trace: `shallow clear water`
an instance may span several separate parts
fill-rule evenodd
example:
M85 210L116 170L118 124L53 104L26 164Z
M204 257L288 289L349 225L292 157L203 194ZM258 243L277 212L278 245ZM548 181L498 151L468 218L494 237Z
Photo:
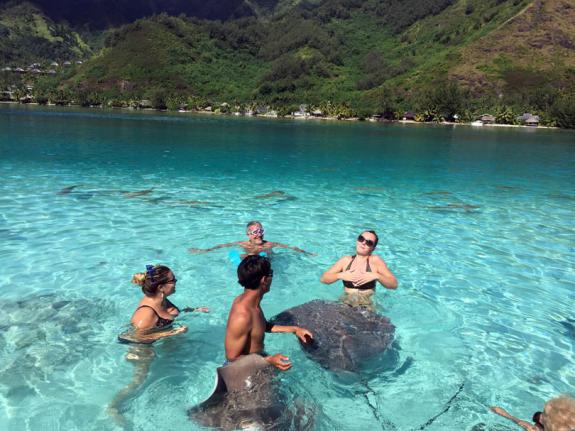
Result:
M281 249L274 257L274 283L262 306L268 316L316 298L337 299L342 289L339 284L321 285L319 275L340 256L352 253L356 234L368 227L380 232L379 252L400 280L398 291L377 291L378 309L395 323L398 359L383 372L356 380L335 376L306 357L291 334L275 334L267 337L266 350L288 354L295 367L280 377L293 405L302 402L315 411L315 429L455 430L506 429L486 407L497 403L526 419L549 398L575 388L575 224L575 133L565 131L306 122L86 110L65 110L0 106L0 302L0 430L120 430L105 411L112 397L132 379L133 365L124 358L130 347L115 342L142 294L129 280L148 263L164 263L173 268L180 283L172 301L181 306L209 305L210 314L182 316L189 332L154 345L155 357L144 385L122 405L123 414L139 429L196 429L185 410L206 398L212 389L215 369L223 360L223 335L230 303L240 291L225 249L194 256L187 249L243 239L244 223L255 218L264 222L267 239L288 243L319 254L314 258ZM274 191L283 191L283 196L255 198ZM138 197L124 193L154 189ZM57 193L74 185L70 193Z

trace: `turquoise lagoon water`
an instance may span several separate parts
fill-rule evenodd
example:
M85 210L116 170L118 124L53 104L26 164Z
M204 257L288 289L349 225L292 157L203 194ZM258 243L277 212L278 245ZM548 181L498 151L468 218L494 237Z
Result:
M187 419L186 410L210 395L216 367L224 360L223 337L230 302L240 291L225 249L202 255L189 255L187 247L202 247L242 239L246 221L262 220L268 238L318 253L314 258L281 249L274 257L274 285L262 304L268 316L316 298L337 300L342 286L319 284L319 275L341 255L352 253L356 234L368 227L380 232L379 252L400 280L398 291L377 290L378 309L396 324L396 358L382 371L351 378L334 375L306 357L291 334L268 336L266 350L288 354L295 366L280 378L290 406L303 403L314 412L312 429L455 430L512 430L486 408L496 403L527 419L549 397L575 390L575 359L575 133L566 131L306 122L86 110L1 107L0 112L0 302L0 430L120 430L106 412L106 405L132 379L134 366L124 358L130 347L115 342L142 294L129 280L148 263L162 262L173 268L180 282L172 301L181 306L209 305L210 314L183 316L180 322L189 326L187 334L158 342L146 382L121 407L134 429L200 429ZM256 198L274 191L285 192L280 197ZM154 189L137 197L126 192Z

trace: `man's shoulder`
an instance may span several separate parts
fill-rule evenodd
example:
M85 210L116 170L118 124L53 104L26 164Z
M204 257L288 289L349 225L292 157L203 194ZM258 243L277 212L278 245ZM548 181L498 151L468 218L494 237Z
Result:
M230 312L227 325L228 329L237 332L237 331L242 332L247 329L251 328L253 321L253 315L249 308L246 307L241 304L234 304Z
M233 301L232 306L230 312L230 318L251 318L252 310L246 305L242 301L241 294Z

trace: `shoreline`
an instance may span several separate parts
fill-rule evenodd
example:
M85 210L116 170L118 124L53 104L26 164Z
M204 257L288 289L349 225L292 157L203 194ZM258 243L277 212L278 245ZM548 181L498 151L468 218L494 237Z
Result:
M47 107L91 109L108 110L112 111L117 110L133 112L154 112L180 114L196 114L226 116L254 118L279 119L283 119L303 121L337 121L362 122L388 124L417 125L469 126L474 128L489 127L522 128L533 130L540 129L562 129L555 126L533 126L510 124L499 124L493 123L489 124L475 125L470 122L420 122L413 120L380 120L368 118L362 119L356 117L344 118L340 118L328 116L318 117L310 115L306 116L297 116L291 115L283 116L264 114L247 115L234 112L225 113L210 111L193 110L179 111L171 111L167 109L162 110L150 108L115 107L89 106L85 107L78 105L72 105L40 104L36 102L22 103L15 101L0 101L0 104L24 106L38 106Z

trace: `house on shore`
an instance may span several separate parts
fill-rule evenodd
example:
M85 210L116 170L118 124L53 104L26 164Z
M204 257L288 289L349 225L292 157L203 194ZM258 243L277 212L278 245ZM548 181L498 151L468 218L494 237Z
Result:
M259 105L261 106L256 106L254 110L254 115L265 115L267 114L269 109L268 108L267 106L263 106Z
M538 126L540 121L540 117L536 115L532 115L531 113L524 113L524 114L518 117L517 118L518 121L527 126L536 127Z
M153 104L151 100L143 99L138 102L137 107L140 109L149 109L153 108Z
M14 95L13 91L7 90L0 92L0 101L15 101Z
M415 121L416 119L416 115L414 112L410 111L405 111L402 116L402 120L407 121Z
M273 110L272 110L270 106L257 106L255 109L255 115L270 117L277 117L277 111Z
M305 118L309 117L308 108L309 107L305 104L301 104L300 106L299 104L299 110L295 112L292 113L292 116L298 118Z
M484 114L480 116L479 121L480 121L484 124L494 124L496 120L495 116L494 116L490 114Z
M226 102L224 102L219 105L219 112L224 113L229 113L230 111L230 105Z

